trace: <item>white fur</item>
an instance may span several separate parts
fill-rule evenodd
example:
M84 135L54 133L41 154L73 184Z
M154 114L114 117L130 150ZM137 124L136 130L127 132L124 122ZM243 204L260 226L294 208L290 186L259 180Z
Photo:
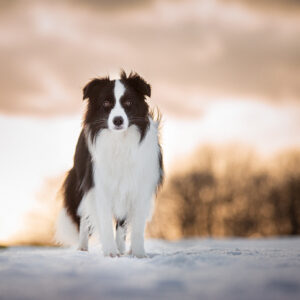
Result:
M67 213L65 208L63 208L60 212L57 221L56 225L55 240L61 244L68 246L76 245L78 242L78 233L76 227Z
M93 199L94 195L94 189L92 189L87 193L85 194L78 208L77 214L81 217L80 222L79 238L78 247L79 250L86 251L88 250L88 242L89 232L88 230L89 226L93 226L95 222L94 218L95 218L94 214L91 214L92 211L94 211L94 207L89 207L93 204L91 200Z
M140 141L140 132L135 125L128 127L129 123L126 113L119 101L124 94L125 88L121 81L116 80L114 90L116 102L108 117L108 129L104 129L99 132L95 140L91 140L88 128L85 128L85 135L93 163L94 187L85 194L76 213L81 217L79 239L77 234L78 249L88 250L88 227L93 227L98 234L101 242L104 255L114 256L125 253L125 234L126 228L119 226L116 233L116 238L114 238L113 219L126 219L126 223L131 226L131 251L134 256L145 257L144 242L144 232L147 218L151 214L152 200L160 174L159 157L158 126L149 116L150 126L142 141ZM121 115L124 121L122 130L117 130L113 122L113 118ZM72 222L64 210L63 217L69 219L67 228ZM74 236L75 227L74 224L71 236Z
M119 225L116 231L116 238L115 238L118 250L119 250L120 254L124 254L126 250L125 239L126 241L126 227L120 226Z
M108 129L101 130L93 144L88 136L88 147L93 159L95 187L83 199L79 208L78 213L81 217L90 216L91 221L99 234L104 254L114 256L124 252L124 245L121 240L125 233L121 231L116 235L117 241L117 245L114 238L113 225L112 221L114 217L118 219L126 218L127 222L131 224L131 246L132 254L139 257L145 257L144 244L144 231L147 218L150 214L153 194L154 194L159 177L159 162L158 158L159 152L157 125L150 119L150 128L140 144L140 134L136 126L130 126L126 131L122 132L112 131Z
M122 84L120 80L116 80L115 83L114 91L115 99L116 100L115 105L111 111L108 120L108 126L110 130L124 131L128 128L129 122L128 118L124 109L121 105L120 100L120 98L124 95L125 89L124 85ZM122 117L124 121L123 126L122 124L122 129L116 129L114 124L113 123L113 119L116 117Z

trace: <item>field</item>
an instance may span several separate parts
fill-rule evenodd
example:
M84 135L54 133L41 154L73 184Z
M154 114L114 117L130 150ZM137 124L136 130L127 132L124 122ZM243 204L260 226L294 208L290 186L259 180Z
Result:
M128 256L117 258L104 258L98 246L94 246L90 252L78 252L72 249L37 247L13 247L0 249L0 299L45 299L171 299L265 299L300 299L300 238L282 238L278 239L193 239L170 242L159 240L147 240L146 245L148 259L138 259Z

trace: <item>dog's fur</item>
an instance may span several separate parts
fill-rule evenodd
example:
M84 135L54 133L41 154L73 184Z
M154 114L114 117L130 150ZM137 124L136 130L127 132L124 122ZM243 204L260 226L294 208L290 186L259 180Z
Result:
M88 238L94 230L98 233L101 242L104 255L115 256L125 253L126 227L131 226L131 254L138 257L145 257L144 242L144 232L146 221L151 212L152 199L163 180L163 163L161 147L159 141L159 120L155 120L145 99L151 95L151 86L136 73L131 73L128 77L123 70L119 80L111 80L107 77L93 79L83 88L83 99L88 99L87 111L84 118L83 127L77 143L74 159L74 166L69 172L63 185L64 207L61 215L57 233L58 240L66 244L70 243L70 236L64 238L63 227L67 227L75 233L74 224L79 234L78 245L79 250L88 250ZM114 239L113 218L115 222L115 237Z

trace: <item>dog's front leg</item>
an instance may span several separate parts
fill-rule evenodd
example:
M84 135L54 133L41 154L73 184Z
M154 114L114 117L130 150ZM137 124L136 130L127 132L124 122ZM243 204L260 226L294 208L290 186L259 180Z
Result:
M145 205L141 202L136 205L132 216L131 225L131 254L139 258L143 258L147 257L145 252L144 245L144 234L147 217L148 213L147 209L145 209L147 205Z
M96 202L97 224L99 236L102 245L103 255L108 256L114 257L119 255L114 238L112 218L112 205L110 200L103 191L102 187L96 187Z

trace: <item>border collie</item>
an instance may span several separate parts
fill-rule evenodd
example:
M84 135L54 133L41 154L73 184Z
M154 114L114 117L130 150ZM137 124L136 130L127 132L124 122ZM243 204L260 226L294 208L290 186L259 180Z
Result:
M83 127L78 140L74 157L74 165L68 173L62 188L64 199L64 206L59 219L56 238L63 244L70 244L70 232L76 230L78 249L87 251L89 237L94 231L98 233L104 255L114 257L125 253L126 228L129 224L131 231L131 248L129 253L140 258L145 257L144 242L144 232L147 219L151 212L152 200L163 180L163 163L161 147L159 141L159 118L155 120L146 101L146 96L151 97L151 86L136 73L132 73L128 76L122 70L119 80L112 80L108 77L92 79L83 89L83 99L89 99L83 123ZM65 236L67 230L69 233Z

